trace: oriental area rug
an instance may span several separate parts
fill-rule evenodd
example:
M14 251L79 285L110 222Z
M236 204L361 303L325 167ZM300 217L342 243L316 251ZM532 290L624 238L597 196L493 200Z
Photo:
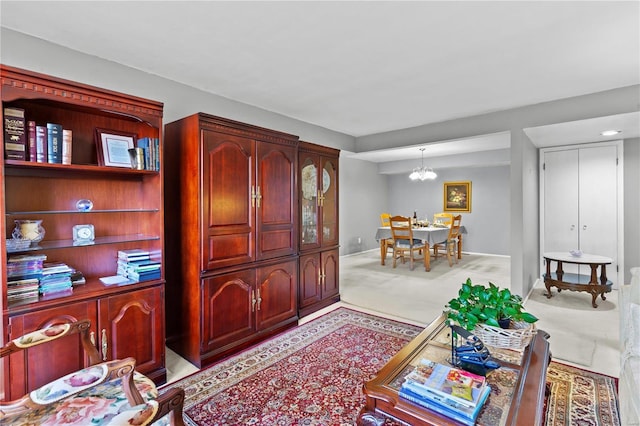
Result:
M422 331L421 327L386 319L345 308L339 308L310 322L287 331L208 368L171 384L185 389L184 420L188 426L233 425L353 425L365 401L362 391L362 384L373 377L391 357ZM572 425L619 426L615 382L604 380L604 376L552 362L547 377L551 392L546 403L546 426Z

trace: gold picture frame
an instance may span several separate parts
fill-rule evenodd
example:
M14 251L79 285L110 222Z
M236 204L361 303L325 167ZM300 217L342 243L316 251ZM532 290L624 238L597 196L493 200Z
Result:
M448 212L471 212L471 181L459 181L457 182L444 182L443 191L444 196L443 199L443 211Z

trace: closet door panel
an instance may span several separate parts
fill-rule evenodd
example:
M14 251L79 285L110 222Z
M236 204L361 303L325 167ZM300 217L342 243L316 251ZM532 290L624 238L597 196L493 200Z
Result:
M607 266L607 277L615 284L617 261L617 190L617 166L616 162L617 150L615 146L603 146L599 147L587 148L579 150L579 165L580 177L579 194L580 204L579 231L580 249L586 253L595 254L612 258L614 262ZM581 274L589 274L588 267L582 267Z
M545 153L544 163L545 167L544 171L545 175L544 200L545 205L544 218L545 227L544 232L545 252L565 252L579 248L578 231L578 210L579 206L578 199L578 157L576 149L565 151L551 151Z

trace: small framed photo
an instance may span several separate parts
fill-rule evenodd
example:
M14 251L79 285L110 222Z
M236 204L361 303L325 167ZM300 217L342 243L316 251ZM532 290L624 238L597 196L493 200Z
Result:
M134 148L134 143L137 138L137 134L101 129L96 129L96 141L98 165L103 166L132 168L128 149Z
M460 182L444 182L444 186L443 190L444 196L443 211L448 212L471 212L471 181L462 181Z

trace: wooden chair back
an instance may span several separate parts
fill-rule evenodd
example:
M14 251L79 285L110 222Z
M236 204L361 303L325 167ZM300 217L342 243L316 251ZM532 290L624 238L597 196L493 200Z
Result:
M149 424L168 415L169 425L184 426L182 414L185 394L183 389L176 387L167 390L151 401L145 402L133 379L146 382L148 387L155 387L147 377L135 372L136 360L131 357L106 361L102 361L99 351L91 341L90 331L91 323L87 319L51 325L16 338L0 348L0 358L13 354L75 334L80 334L80 340L89 359L90 367L72 373L45 385L38 389L12 401L0 401L0 424L11 424L22 419L28 418L36 424L54 419L59 409L63 410L66 402L76 397L80 399L84 398L83 392L90 393L94 399L104 398L113 401L126 399L129 405L127 414L132 416L130 420L146 415ZM77 382L90 376L93 380L86 383ZM63 389L57 393L47 394L51 389ZM149 404L156 406L153 412L149 413ZM91 418L81 419L90 425Z
M452 219L449 231L448 240L450 242L457 239L460 233L460 231L462 215L455 215L457 216L452 216Z
M408 244L409 246L413 246L413 235L411 222L411 218L402 216L394 216L390 218L390 225L391 229L392 237L396 243Z
M447 225L451 225L453 218L453 214L449 213L442 212L440 213L435 213L434 216L434 223L439 223Z

